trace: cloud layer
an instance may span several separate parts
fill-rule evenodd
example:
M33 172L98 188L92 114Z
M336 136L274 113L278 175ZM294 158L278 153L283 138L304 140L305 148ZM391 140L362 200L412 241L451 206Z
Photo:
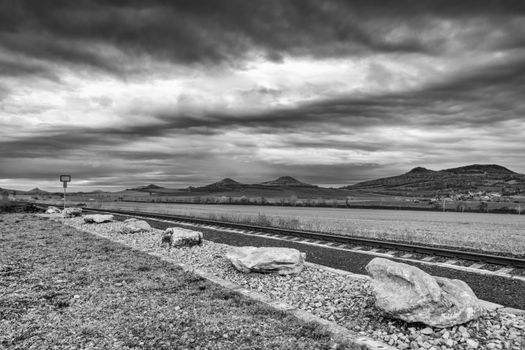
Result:
M388 6L382 1L93 1L76 1L3 1L0 6L0 187L23 187L31 183L52 187L59 172L72 172L83 189L105 186L120 188L152 182L172 186L204 184L228 176L247 182L257 182L288 174L316 184L341 185L402 172L418 165L438 169L474 163L497 163L524 173L525 103L525 4L521 1L397 1Z

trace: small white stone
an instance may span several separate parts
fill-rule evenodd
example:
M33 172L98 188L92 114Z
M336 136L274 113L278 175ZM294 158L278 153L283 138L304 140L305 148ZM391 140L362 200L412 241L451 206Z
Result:
M427 335L433 334L435 332L429 327L425 327L427 328L423 328L420 332L421 333Z
M477 349L479 345L480 344L476 341L471 339L467 339L467 341L466 342L468 347L472 349Z

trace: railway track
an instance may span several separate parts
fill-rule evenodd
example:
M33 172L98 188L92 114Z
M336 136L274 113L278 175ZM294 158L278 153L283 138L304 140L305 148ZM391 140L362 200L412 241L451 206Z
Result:
M501 266L505 266L522 269L525 268L525 259L522 258L451 249L396 242L385 241L335 234L318 232L286 229L271 227L258 226L205 219L176 215L104 209L85 208L85 210L135 216L140 216L154 219L169 220L192 224L216 226L217 227L248 231L252 233L259 233L270 234L285 237L294 237L307 240L334 243L344 245L363 246L388 250L402 251L417 254L470 261L482 264L491 264Z

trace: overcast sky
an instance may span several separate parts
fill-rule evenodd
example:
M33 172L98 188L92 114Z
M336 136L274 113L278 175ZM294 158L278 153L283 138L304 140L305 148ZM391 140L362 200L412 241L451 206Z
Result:
M525 1L452 0L448 1L412 0L380 1L262 0L106 1L0 0L0 187L18 189L41 188L59 191L58 174L65 173L73 175L72 189L118 189L151 183L172 187L205 184L227 177L249 183L266 181L287 174L309 183L340 186L375 178L400 174L420 165L435 170L477 163L495 163L525 174Z

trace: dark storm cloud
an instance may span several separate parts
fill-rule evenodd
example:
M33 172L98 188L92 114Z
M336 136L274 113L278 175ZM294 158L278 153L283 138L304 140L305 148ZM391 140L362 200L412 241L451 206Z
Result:
M351 128L357 133L366 127L408 126L448 128L465 127L484 128L488 125L523 118L525 94L525 61L516 61L496 64L454 76L416 91L369 96L335 99L306 104L294 108L275 110L249 115L239 115L214 113L200 116L166 112L151 119L150 123L110 128L58 128L45 134L35 135L31 137L0 141L3 157L22 157L29 158L65 150L81 149L91 146L107 147L125 144L132 140L178 135L193 136L199 138L218 135L227 130L238 128L250 129L258 133L278 134L293 131L299 133L305 132L335 135L348 132L343 127ZM346 142L324 140L287 139L283 147L304 147L354 149L369 151L379 150L385 146L380 142L364 143L350 140ZM155 157L149 152L136 152L127 156L133 159ZM501 131L493 129L492 134L496 135ZM164 158L168 156L158 153L157 157Z
M21 162L15 159L7 159L2 161L2 167L0 170L0 178L18 178L42 180L56 180L59 172L67 172L74 176L76 181L80 178L88 178L102 176L116 176L124 174L122 173L131 174L138 171L133 166L114 164L110 167L106 166L94 166L86 164L81 161L76 161L69 159L65 159L61 160L56 157L45 158L41 157L30 162Z
M416 112L420 115L427 115L427 117L414 116L420 125L438 126L447 123L455 124L459 126L487 127L495 123L512 120L521 120L525 107L522 101L525 99L525 55L518 58L508 62L493 64L470 72L467 67L463 73L457 73L453 77L426 87L407 96L403 94L395 94L391 96L390 102L397 102L402 106L406 106L408 112ZM377 104L382 101L373 101Z
M89 180L89 186L102 185L110 185L122 188L124 186L140 184L145 182L166 183L172 186L178 183L191 184L204 179L202 167L199 168L199 163L209 164L213 167L213 160L210 155L199 152L188 152L183 150L166 153L143 151L114 151L106 146L97 146L97 148L84 147L80 146L76 148L57 150L52 153L43 153L31 152L34 156L29 158L24 158L30 155L23 152L0 158L0 179L20 179L57 182L58 173L67 173L72 175L75 181L75 186L79 186L80 180Z
M218 1L213 0L155 1L72 1L4 0L0 6L0 45L12 51L39 58L85 64L119 72L120 65L92 48L93 44L102 43L118 47L130 56L147 54L181 63L215 63L226 62L237 64L253 48L266 55L267 59L279 61L285 55L328 57L375 52L431 52L438 55L447 43L448 33L440 33L432 40L424 36L424 32L434 30L428 23L430 19L484 18L487 25L480 33L474 33L470 39L474 42L485 37L491 26L498 26L508 34L495 44L510 47L522 45L525 41L522 31L508 27L509 19L525 13L524 1L451 1L409 0L392 2L361 0L357 1L275 0L246 1L242 0ZM396 38L387 38L399 26L407 26L410 30Z
M305 130L312 124L326 124L326 129L336 133L339 126L363 127L372 126L436 126L451 125L480 127L495 123L523 118L525 94L525 59L481 67L476 70L455 74L451 77L444 77L438 82L430 84L416 91L397 92L378 95L366 95L358 97L348 97L319 101L288 109L283 109L248 115L214 114L196 117L165 113L156 116L164 123L163 130L181 130L193 128L203 128L209 132L234 127L250 127L271 133L278 129Z
M72 150L81 149L91 145L100 145L107 146L116 145L122 143L122 139L102 139L101 134L87 132L85 129L72 129L67 131L53 132L43 135L32 135L28 137L22 137L10 140L1 140L0 145L2 150L1 154L2 158L33 158L53 154L63 154Z
M453 79L435 84L426 90L430 94L437 98L460 94L463 96L471 95L473 100L478 97L488 97L483 94L489 95L495 90L517 95L523 94L523 90L519 89L525 84L525 54L523 53L517 57L507 61L486 66L471 72L467 66L465 71L455 75Z
M86 66L95 67L103 70L117 73L121 71L119 65L106 58L102 55L91 51L89 42L83 43L83 45L74 41L66 42L61 40L62 38L47 34L47 35L40 32L36 33L12 33L0 33L0 46L14 53L26 55L28 57L43 59L53 62L68 63Z
M19 159L26 158L31 159L53 155L62 156L74 156L80 153L89 153L94 160L98 158L94 156L98 153L104 157L113 156L119 159L136 160L151 160L184 159L188 158L197 159L209 158L210 154L206 151L179 149L171 149L166 152L155 152L144 149L135 149L131 151L124 151L115 149L116 146L123 146L129 144L131 140L139 141L169 135L173 135L173 129L168 128L164 125L155 124L155 125L136 126L113 128L88 128L82 127L72 128L57 128L48 132L4 140L0 140L0 159ZM189 130L181 130L181 135L192 135L195 128L189 128ZM209 133L197 131L197 135L201 136Z
M25 76L32 76L41 77L54 80L56 80L59 78L50 69L40 64L33 64L26 62L18 60L8 60L0 58L0 76L12 77Z

